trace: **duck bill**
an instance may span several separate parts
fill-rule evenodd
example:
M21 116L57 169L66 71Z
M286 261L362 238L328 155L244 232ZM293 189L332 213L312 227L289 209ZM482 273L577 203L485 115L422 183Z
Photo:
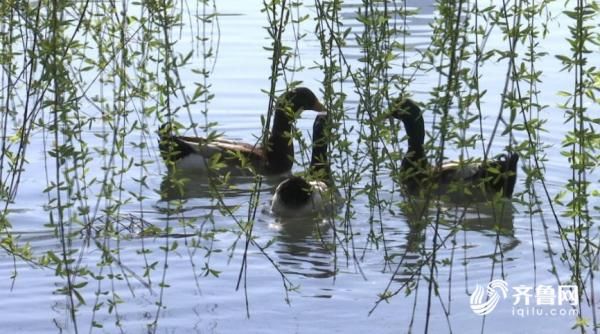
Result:
M327 111L324 105L319 101L317 101L314 106L314 111L319 112L326 113Z

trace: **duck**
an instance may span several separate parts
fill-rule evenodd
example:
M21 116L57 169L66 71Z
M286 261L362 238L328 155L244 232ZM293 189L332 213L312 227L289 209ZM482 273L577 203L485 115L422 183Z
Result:
M265 176L289 174L294 163L294 146L290 134L296 118L305 110L313 110L319 112L326 112L325 108L316 96L309 88L297 87L282 94L277 100L271 129L265 141L265 146L255 143L249 143L221 138L209 139L202 137L181 136L172 134L173 127L171 123L163 124L159 130L159 147L162 157L169 169L180 171L206 172L212 159L216 159L227 167L227 171L233 174L244 174L248 170L243 168L247 163L257 173Z
M338 195L337 190L333 188L333 183L328 156L328 146L325 128L328 120L326 114L319 114L315 119L313 126L312 151L310 166L306 176L294 175L287 178L278 184L274 192L271 203L271 212L275 215L281 217L303 217L313 215L324 212L332 208L336 201Z
M402 122L408 138L408 148L401 163L400 172L400 182L409 194L430 194L439 195L454 202L479 202L488 201L496 196L511 200L516 181L519 155L509 150L488 160L484 159L480 162L466 163L451 162L445 163L439 168L432 166L428 163L424 146L425 129L422 110L413 99L400 97L392 103L391 111L393 117Z

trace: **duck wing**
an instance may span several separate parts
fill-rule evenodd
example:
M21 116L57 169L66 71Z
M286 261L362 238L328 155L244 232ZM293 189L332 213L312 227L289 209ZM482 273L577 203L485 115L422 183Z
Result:
M441 189L447 191L452 183L465 186L469 188L467 193L472 193L474 197L483 197L487 194L492 194L499 193L505 198L511 198L516 181L517 165L519 157L516 153L509 152L506 154L502 154L489 161L480 163L462 164L451 162L442 166L436 175L438 183L442 185Z
M468 181L478 177L481 169L481 166L477 164L461 164L457 162L452 161L444 164L442 166L437 172L439 182L443 183L447 183L461 181Z
M264 159L264 151L260 145L256 144L251 144L239 141L222 138L217 138L210 141L202 137L197 137L177 136L173 138L178 143L178 147L184 148L181 152L187 152L191 154L198 154L204 157L208 158L217 154L221 154L226 158L234 157L240 154L251 161L259 161Z

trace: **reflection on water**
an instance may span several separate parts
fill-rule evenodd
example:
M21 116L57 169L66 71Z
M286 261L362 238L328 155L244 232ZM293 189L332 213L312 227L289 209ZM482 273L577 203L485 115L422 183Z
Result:
M218 175L209 177L203 174L188 174L182 175L173 175L167 174L163 176L160 186L160 193L161 199L165 201L195 198L214 198L218 197L231 198L247 196L252 192L259 181L257 176L226 176ZM261 178L260 181L261 186L260 190L266 193L271 192L278 183L286 177L283 175L279 178Z
M280 218L268 226L277 231L276 247L275 252L278 257L277 262L283 272L287 274L296 275L313 278L329 278L335 276L334 265L334 248L326 241L331 239L330 226L333 222L319 218L312 217L306 218L299 217L297 218Z
M439 222L450 227L460 228L473 231L484 230L495 230L504 235L512 235L514 214L513 213L513 204L510 200L502 199L495 201L490 201L464 204L448 203L442 201L438 202L426 201L409 196L403 200L399 204L402 213L407 219L410 226L421 226L425 223L437 220L437 215L439 211L440 217Z
M161 200L155 207L164 213L184 213L202 217L220 212L225 216L245 214L239 209L246 205L253 194L260 196L261 201L270 200L272 194L280 179L275 177L258 179L259 176L225 176L219 175L208 177L202 174L195 175L191 174L183 175L176 175L168 174L163 176L159 191Z
M511 202L503 200L495 203L477 203L469 207L461 206L445 206L441 203L439 208L433 203L428 203L420 200L408 199L404 204L410 203L412 205L402 205L401 209L409 229L405 239L405 244L391 255L397 259L394 280L410 286L417 277L421 276L423 268L429 268L432 251L452 254L457 251L466 251L470 248L475 248L475 254L470 255L465 254L463 261L486 258L494 259L501 255L509 253L519 245L519 241L514 237L513 214L513 206ZM468 232L476 232L489 238L487 247L480 244L484 239ZM438 239L436 243L431 244L435 235Z

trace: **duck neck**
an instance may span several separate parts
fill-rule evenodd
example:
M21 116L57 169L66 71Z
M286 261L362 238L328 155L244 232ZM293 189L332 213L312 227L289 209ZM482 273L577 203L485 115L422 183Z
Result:
M292 123L292 119L287 114L284 109L278 108L275 110L272 128L269 136L267 140L267 148L266 155L269 165L274 172L284 172L288 171L292 168L294 151L293 141L291 137Z
M311 166L310 170L311 174L315 176L319 180L324 182L329 183L331 176L331 172L329 162L327 155L327 144L313 143L314 147L313 148L310 166Z
M313 134L312 153L310 167L311 165L310 171L317 179L326 183L330 183L331 177L331 173L328 154L328 141L325 133L326 119L327 116L319 115L315 120L313 127Z
M426 158L423 146L425 134L424 126L424 122L421 115L412 115L402 119L408 138L408 150L403 160L402 167L403 170L413 167L420 167L424 166L426 162Z

